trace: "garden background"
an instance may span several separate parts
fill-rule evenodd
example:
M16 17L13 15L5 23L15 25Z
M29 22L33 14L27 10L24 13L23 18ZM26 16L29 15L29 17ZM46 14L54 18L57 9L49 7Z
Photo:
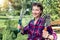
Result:
M21 13L24 13L22 14L24 16L22 17L22 25L25 26L29 23L30 20L34 18L32 17L32 13L31 13L31 5L33 2L39 2L43 4L43 7L44 7L44 12L43 13L44 16L45 14L50 14L51 17L51 25L52 25L54 31L56 31L57 35L60 35L59 33L60 33L60 0L0 0L0 40L27 40L27 38L28 36L27 35L22 35L18 32L17 26L18 26L18 21L20 18ZM58 37L60 37L58 36ZM58 40L59 40L59 39Z

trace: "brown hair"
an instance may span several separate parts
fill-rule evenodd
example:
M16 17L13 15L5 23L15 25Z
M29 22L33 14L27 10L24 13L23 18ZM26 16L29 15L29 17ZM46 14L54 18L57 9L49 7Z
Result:
M41 3L32 3L32 7L35 6L40 7L40 10L43 12L43 7ZM43 13L40 14L41 16L42 14Z
M43 7L41 3L32 3L32 7L35 6L40 7L40 9L43 13Z

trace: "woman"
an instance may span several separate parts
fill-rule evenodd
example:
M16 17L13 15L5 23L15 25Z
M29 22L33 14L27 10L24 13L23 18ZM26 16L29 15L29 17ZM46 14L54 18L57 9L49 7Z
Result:
M26 27L22 28L20 24L18 25L18 29L20 29L22 34L28 34L28 39L26 40L48 40L48 39L52 40L56 40L57 38L56 33L54 33L51 27L52 26L47 27L47 31L44 30L44 25L43 27L44 22L44 18L41 17L43 10L43 6L39 3L33 3L32 6L32 14L34 18L34 19L30 21L28 25Z

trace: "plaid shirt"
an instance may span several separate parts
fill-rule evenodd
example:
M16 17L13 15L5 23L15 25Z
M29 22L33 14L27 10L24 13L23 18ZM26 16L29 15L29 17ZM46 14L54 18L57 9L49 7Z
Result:
M42 38L42 31L44 28L43 23L44 25L44 18L42 18L40 17L34 26L34 20L31 20L27 26L25 27L24 28L22 34L28 34L28 40L46 40ZM55 32L54 34L53 31L50 25L48 28L47 26L47 32L48 30L49 34L53 35L54 39L55 40L56 40L57 37Z

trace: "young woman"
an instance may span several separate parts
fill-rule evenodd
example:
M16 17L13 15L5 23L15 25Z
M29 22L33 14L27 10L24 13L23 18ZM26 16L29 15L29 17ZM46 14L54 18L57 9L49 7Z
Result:
M32 14L34 18L34 19L30 21L28 25L26 27L22 28L20 24L18 25L18 29L20 29L22 34L28 34L28 39L26 40L48 40L48 39L52 40L56 40L57 38L55 31L54 33L53 31L51 27L52 26L47 27L47 31L44 30L44 25L43 27L44 22L44 18L41 17L43 10L43 6L39 3L33 3L32 6Z

